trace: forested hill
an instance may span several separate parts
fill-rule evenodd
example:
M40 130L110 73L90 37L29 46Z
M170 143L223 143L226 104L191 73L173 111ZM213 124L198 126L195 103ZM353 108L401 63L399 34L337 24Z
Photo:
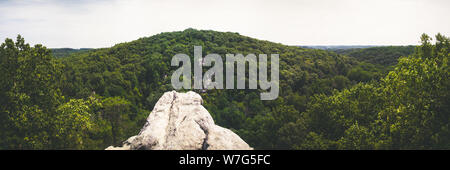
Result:
M331 49L331 51L333 51L339 54L344 55L345 55L356 58L359 61L365 62L373 64L377 64L387 66L391 66L397 64L398 58L408 56L414 53L415 46L409 45L411 46L387 46L377 47L363 48L341 49Z
M92 50L92 48L82 48L78 49L68 48L52 48L51 51L53 56L58 58L62 57L66 57L78 53L90 50Z
M64 71L67 81L63 81L62 91L64 95L76 98L86 98L94 92L98 95L105 97L119 96L132 104L129 117L131 122L139 122L132 127L138 128L149 111L164 92L171 90L170 77L176 67L170 67L171 58L176 54L183 53L193 57L193 49L194 45L202 46L204 55L211 53L217 53L223 56L228 53L235 54L280 54L280 97L275 101L262 102L259 97L260 93L256 90L213 90L203 94L205 105L219 125L247 132L246 122L266 117L275 107L292 110L296 113L306 110L306 103L312 94L321 93L330 94L335 89L341 89L349 87L353 84L346 76L348 71L357 61L347 57L341 57L335 53L322 50L307 49L259 40L234 33L188 29L184 31L164 33L130 42L119 44L111 48L95 50L80 55L61 59L66 66ZM261 146L272 148L272 142L256 144L259 139L244 134L244 138L255 143L251 146ZM247 130L252 133L260 133L253 130ZM264 132L269 138L271 132ZM120 127L126 130L129 126ZM123 137L129 134L119 134ZM275 126L272 130L277 130Z
M154 103L154 99L148 98L150 89L160 92L171 90L170 83L170 74L177 68L169 66L171 59L175 54L184 53L192 57L194 45L203 46L203 54L217 53L223 56L228 53L235 54L241 53L245 55L250 53L259 54L280 54L281 79L290 81L282 81L285 92L290 93L286 90L302 91L306 95L320 92L329 93L335 88L341 89L351 84L344 77L348 71L352 65L357 65L356 60L330 52L319 50L306 49L259 40L237 34L211 31L203 31L188 29L184 31L164 33L130 42L119 44L111 48L95 50L61 60L67 65L65 72L74 81L70 81L66 88L62 89L64 93L70 96L85 97L93 91L104 96L114 96L133 95L129 100L139 103L146 102ZM327 87L310 88L304 85L308 83L316 83ZM81 74L75 76L76 72ZM150 104L148 109L152 108Z
M0 49L1 68L5 73L1 79L0 104L1 111L0 148L14 148L29 149L44 148L102 149L110 145L117 145L131 134L136 134L156 102L164 92L172 90L171 76L176 67L170 67L170 61L175 54L184 53L193 58L193 46L203 46L203 55L216 53L223 56L227 53L236 54L280 54L280 93L278 99L271 101L260 101L260 90L209 90L201 94L204 100L204 105L214 118L216 124L233 130L251 146L257 149L378 149L401 148L448 148L448 101L448 38L441 36L438 44L432 46L425 37L424 46L417 49L414 55L400 61L393 72L386 76L383 69L334 52L322 50L308 49L259 40L234 33L188 29L183 31L164 33L107 48L90 50L61 58L52 57L49 50L41 46L29 47L20 36L15 43L8 38ZM402 85L403 82L416 84L412 92L409 85ZM410 116L392 118L396 113ZM411 99L418 95L424 98L420 101ZM412 105L403 105L403 101L410 101ZM410 141L408 137L416 137L416 141ZM413 77L424 77L423 81Z

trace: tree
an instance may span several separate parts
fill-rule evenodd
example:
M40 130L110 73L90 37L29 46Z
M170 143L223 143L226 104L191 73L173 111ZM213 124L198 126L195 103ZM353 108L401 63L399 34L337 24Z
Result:
M85 134L92 126L91 115L92 111L90 107L93 101L86 101L81 99L73 100L63 104L65 99L61 94L59 88L60 86L62 65L57 60L50 56L50 51L42 45L36 45L32 47L25 43L24 39L19 35L16 42L8 38L0 47L0 70L4 73L0 79L0 105L1 125L0 134L1 138L0 143L0 148L9 149L58 149L83 148L83 138L85 138Z
M89 137L89 132L94 130L95 126L95 118L93 114L101 105L100 100L90 96L88 100L80 99L70 99L70 101L64 104L60 105L57 109L58 114L55 117L53 121L54 128L56 131L54 135L56 139L59 146L52 146L56 148L69 149L84 149L88 147L85 144Z
M286 126L299 135L292 134L285 128L282 132L287 134L282 138L298 149L446 149L450 148L449 124L450 120L449 113L449 82L450 73L448 63L450 45L448 38L439 34L436 37L436 44L432 45L428 36L424 34L421 38L423 44L417 48L413 55L401 58L393 71L380 81L373 81L366 83L361 83L349 89L334 92L333 95L315 95L310 102L307 109L295 123L291 123Z
M449 81L450 73L448 63L450 48L448 41L449 39L439 34L436 36L438 40L435 45L431 45L429 36L425 34L421 36L422 46L417 47L416 53L412 56L400 59L399 63L393 72L390 72L388 76L382 80L383 95L386 102L379 114L383 132L386 133L387 140L391 142L391 147L398 149L419 149L442 149L450 147L449 123L450 119L449 112Z
M60 72L62 67L59 63L50 56L50 51L41 45L30 47L19 34L15 43L10 39L6 39L4 43L0 46L0 69L3 73L0 82L1 86L0 98L2 98L0 104L2 117L6 120L3 134L8 134L6 140L13 140L13 142L6 142L16 146L4 146L7 148L11 147L20 148L42 148L49 145L53 142L51 138L52 128L50 123L56 114L56 108L62 100L61 95L58 89Z
M112 144L115 145L120 144L127 136L128 135L126 130L128 129L126 125L130 120L129 116L130 112L130 107L131 103L121 97L110 97L108 98L107 98L102 101L103 105L103 117L109 122L111 126Z

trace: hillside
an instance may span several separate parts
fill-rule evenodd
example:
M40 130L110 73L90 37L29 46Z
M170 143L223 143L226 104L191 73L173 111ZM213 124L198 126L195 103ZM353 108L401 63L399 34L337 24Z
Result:
M357 49L368 48L375 47L377 46L367 45L310 45L306 46L299 46L299 47L315 49L330 50L330 51L343 50Z
M281 78L286 80L282 86L292 91L300 91L307 95L320 92L329 93L335 88L341 89L348 86L345 79L343 84L335 83L325 80L341 75L345 75L351 66L358 64L355 60L326 51L306 49L258 40L233 33L226 33L211 31L200 31L191 29L179 32L164 33L150 37L143 38L127 43L119 44L111 48L95 50L76 56L62 59L63 63L68 63L65 72L70 73L77 72L81 74L75 77L71 74L67 74L69 79L74 78L78 80L71 83L81 83L82 89L70 88L70 84L63 91L66 95L82 97L90 94L83 94L84 88L102 95L107 96L115 96L125 94L133 94L134 87L138 88L143 95L142 101L149 97L147 92L149 88L165 88L161 91L171 90L163 85L170 85L170 74L177 68L169 66L172 56L178 53L185 53L193 57L193 45L203 46L203 54L216 53L223 55L227 53L235 54L239 53L246 54L252 53L259 54L268 54L277 53L281 55L280 68ZM317 89L304 86L313 83L328 85L334 87ZM111 79L122 79L120 83Z
M400 57L404 57L413 54L414 50L416 46L385 46L381 47L360 48L344 49L333 49L331 50L339 54L348 56L356 58L359 61L386 66L390 66L395 65Z
M176 54L184 53L193 58L193 46L203 46L203 54L217 53L223 55L227 53L236 54L280 54L280 93L278 99L271 101L261 101L259 97L260 90L196 90L204 100L203 105L211 114L216 124L232 130L251 146L257 149L375 149L398 148L447 148L442 144L448 143L448 111L447 106L448 93L435 93L439 90L448 92L448 67L445 62L448 57L448 38L441 36L437 46L424 41L424 46L407 59L402 60L391 73L387 74L383 68L379 68L375 65L329 51L314 49L308 49L259 40L234 33L189 29L183 31L163 33L107 48L91 50L56 59L52 57L50 51L42 46L29 47L20 36L16 42L8 39L3 43L0 53L3 61L1 67L6 73L0 83L4 88L0 92L2 115L6 117L0 123L11 126L2 126L0 130L2 138L0 142L2 148L49 148L102 149L111 145L117 146L131 134L137 134L156 102L165 92L173 90L170 80L172 73L177 67L170 67L171 58ZM410 95L410 86L402 86L401 82L415 83L410 78L427 76L427 79L416 83L414 95L425 95L424 101L413 101ZM396 112L414 115L403 119L385 119ZM404 134L416 137L418 141L408 142ZM428 119L417 119L423 114L431 114L435 116ZM431 69L435 74L428 72L414 72L422 68ZM411 102L413 110L402 104L402 100ZM389 127L398 126L396 133L391 133ZM424 139L434 138L432 143L426 143ZM433 122L433 125L423 124L422 121ZM407 74L410 69L415 75ZM414 128L418 131L407 131Z
M91 48L82 48L78 49L66 48L53 48L51 49L52 53L53 56L58 58L62 57L66 57L71 55L75 53L78 53L86 51L91 50Z
M213 90L202 94L206 102L205 107L209 110L215 110L213 117L219 125L237 130L243 130L247 120L259 119L268 115L276 106L281 108L286 105L295 115L305 110L308 99L312 94L321 93L330 94L335 89L342 89L353 85L346 76L349 69L358 63L353 59L322 50L306 49L259 40L229 32L202 31L191 29L185 31L164 33L130 42L117 45L111 48L95 50L81 55L62 59L66 66L64 73L69 81L62 86L63 95L79 98L84 98L94 92L98 95L106 97L121 96L132 103L132 113L129 117L142 119L145 112L152 109L155 102L163 93L172 89L170 82L170 76L177 67L169 67L171 57L178 53L185 53L193 57L193 45L199 45L203 47L203 54L216 53L223 55L227 53L235 54L240 53L245 55L250 53L259 54L269 54L276 53L280 54L280 97L275 101L262 102L259 98L259 92L255 90L227 90L219 91ZM270 149L272 144L258 144ZM229 107L231 104L238 107ZM140 120L130 120L132 121L141 122Z

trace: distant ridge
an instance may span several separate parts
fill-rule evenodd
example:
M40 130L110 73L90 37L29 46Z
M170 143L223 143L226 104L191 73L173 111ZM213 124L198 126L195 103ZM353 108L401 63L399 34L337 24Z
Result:
M314 45L310 46L298 46L304 48L316 49L329 50L342 49L346 49L363 48L377 47L386 46L384 45Z
M65 57L69 56L74 53L82 52L94 49L92 48L81 48L77 49L73 48L51 48L51 49L53 56L57 57L58 58Z

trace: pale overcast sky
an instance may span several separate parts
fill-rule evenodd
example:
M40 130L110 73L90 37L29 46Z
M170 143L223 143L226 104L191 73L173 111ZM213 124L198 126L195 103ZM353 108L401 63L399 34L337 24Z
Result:
M89 47L93 48L108 47L118 43L131 41L141 37L154 35L163 32L179 31L189 28L236 32L250 37L277 42L288 45L401 45L418 44L420 33L426 33L434 36L438 31L449 37L450 33L450 0L296 0L175 0L28 0L0 0L0 38L2 42L6 37L15 38L19 33L31 44L39 43L51 48L68 47L76 48Z

